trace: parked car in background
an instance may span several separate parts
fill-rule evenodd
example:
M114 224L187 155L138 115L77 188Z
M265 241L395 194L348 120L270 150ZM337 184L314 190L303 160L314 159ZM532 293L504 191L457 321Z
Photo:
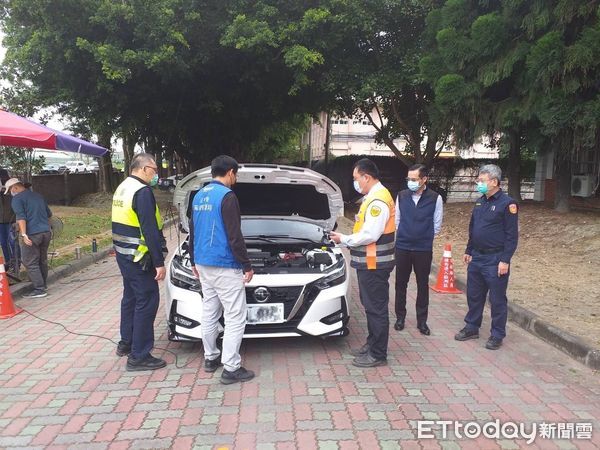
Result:
M167 190L171 192L174 192L175 188L177 185L178 181L180 181L184 176L185 175L177 174L179 175L175 175L164 178L159 178L158 185L159 188L163 190Z
M87 165L86 169L90 172L95 172L99 171L99 165L97 161L92 161L91 163Z
M86 172L87 168L86 164L82 161L68 161L66 164L67 170L71 173L81 173Z
M42 174L63 174L67 169L66 165L60 164L45 164L39 173Z

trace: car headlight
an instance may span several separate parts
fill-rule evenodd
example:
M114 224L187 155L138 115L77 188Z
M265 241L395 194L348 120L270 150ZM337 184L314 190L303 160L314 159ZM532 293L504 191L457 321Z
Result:
M170 274L170 279L171 283L177 287L201 293L201 286L199 280L195 277L193 273L189 268L185 267L181 260L177 257L173 257L172 264Z
M330 288L337 285L342 284L346 279L346 265L344 259L340 258L330 269L326 276L314 282L314 285L321 290Z

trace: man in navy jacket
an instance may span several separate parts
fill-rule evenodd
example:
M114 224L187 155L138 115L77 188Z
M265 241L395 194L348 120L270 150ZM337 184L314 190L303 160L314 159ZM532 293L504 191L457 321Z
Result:
M421 164L415 164L409 168L408 174L406 179L408 188L398 194L396 205L396 284L395 310L397 319L394 328L399 331L405 328L407 286L411 273L414 269L417 285L416 311L417 327L422 335L430 335L431 331L427 324L429 300L429 289L428 282L432 260L432 250L434 237L441 229L443 214L443 203L440 195L427 187L428 172L426 167Z

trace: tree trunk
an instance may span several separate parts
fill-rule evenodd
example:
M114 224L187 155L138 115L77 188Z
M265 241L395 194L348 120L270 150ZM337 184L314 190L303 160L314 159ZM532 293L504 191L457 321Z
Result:
M508 195L518 202L522 202L521 189L521 135L519 130L512 129L507 132L509 139L509 153L507 170L508 186Z
M130 167L132 158L133 158L136 141L135 133L130 133L126 132L123 136L123 141L124 163L124 172L127 176L130 172Z
M324 160L325 162L325 171L324 171L326 176L328 175L329 155L330 144L331 124L331 116L330 112L327 112L326 129L326 137L324 146L325 156Z
M99 166L100 166L99 178L99 190L102 192L110 193L114 191L112 171L113 172L111 157L112 153L110 150L112 133L109 131L104 131L98 134L98 144L108 149L109 149L109 153L101 158Z
M571 147L573 144L573 132L566 131L561 133L553 142L553 146L555 150L554 159L554 178L556 181L554 203L554 208L557 212L564 213L571 211Z
M569 150L564 150L567 139L560 139L556 147L555 164L555 211L562 213L568 213L570 210L570 199L571 195L570 191L571 185L571 154Z

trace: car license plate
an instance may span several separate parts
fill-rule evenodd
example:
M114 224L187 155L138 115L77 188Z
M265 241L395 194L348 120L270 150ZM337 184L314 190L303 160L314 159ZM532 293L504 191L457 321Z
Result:
M247 324L253 324L281 323L284 322L284 307L283 303L273 303L275 304L257 305L247 305Z

